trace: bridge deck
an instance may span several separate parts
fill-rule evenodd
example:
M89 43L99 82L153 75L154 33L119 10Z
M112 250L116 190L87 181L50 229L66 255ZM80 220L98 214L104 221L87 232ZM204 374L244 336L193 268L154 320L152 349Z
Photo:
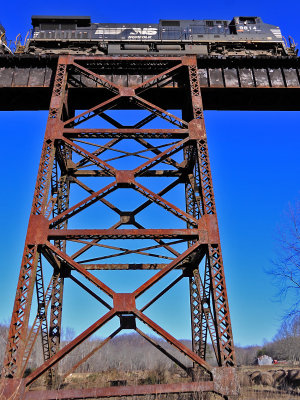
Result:
M300 58L212 58L198 58L198 70L203 97L204 109L210 110L300 110ZM57 56L33 56L23 55L7 56L1 55L0 60L0 110L47 110L49 106L52 84L56 68ZM130 71L124 69L124 73L120 72L121 58L117 57L108 59L104 57L103 61L95 60L95 65L101 63L101 74L112 80L125 86L132 86L154 75L154 65L149 58L139 59L142 64L143 68L135 64ZM180 108L183 88L178 86L178 80L174 79L165 86L151 89L149 99L158 105L162 104L169 109ZM85 108L94 103L95 89L97 89L97 99L101 91L95 82L86 78L84 88L70 84L70 94L75 108L80 109ZM118 72L114 75L114 68L118 67ZM176 56L171 60L176 63ZM114 64L109 66L109 62Z

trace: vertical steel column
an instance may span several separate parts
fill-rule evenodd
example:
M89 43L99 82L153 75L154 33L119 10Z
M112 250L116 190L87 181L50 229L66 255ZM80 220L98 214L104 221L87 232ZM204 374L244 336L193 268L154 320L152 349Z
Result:
M208 228L211 233L211 237L206 252L206 259L204 275L204 284L202 283L197 265L190 280L193 343L197 352L204 358L207 344L207 331L209 330L218 365L234 365L235 357L231 325L226 288L224 272L216 214L215 202L213 190L203 113L203 107L196 60L191 58L188 66L193 120L189 123L190 136L194 143L196 152L195 167L195 176L191 178L194 186L194 191L188 187L186 199L188 205L187 208L194 216L203 218L209 215ZM197 190L200 194L197 200ZM189 193L193 191L194 197Z
M205 326L203 326L202 319L203 310L202 303L202 294L200 290L199 272L198 263L196 263L191 268L189 272L189 285L190 297L191 317L192 339L192 347L194 352L204 359L206 358L206 344L207 330ZM201 205L199 202L199 166L195 151L195 146L191 145L186 147L184 154L186 163L191 164L192 171L188 175L185 184L186 212L193 216L199 220L201 217ZM187 113L186 117L187 120L191 119ZM187 228L191 228L191 224L187 224ZM189 245L190 246L194 243L190 240ZM183 110L186 112L190 110Z
M42 260L40 255L36 273L36 281L37 303L37 314L30 330L28 334L23 360L22 375L24 375L27 366L35 344L39 333L41 334L41 337L43 356L45 362L50 356L49 335L47 317L47 313L50 302L51 293L52 289L52 278L45 293L44 284L42 264Z
M44 288L43 272L42 265L42 259L40 253L36 276L36 286L38 305L38 314L40 321L40 326L41 338L43 353L44 361L50 358L49 334L48 329L47 315L46 300Z
M44 215L47 202L49 187L49 178L54 156L54 149L53 142L45 142L44 143L37 181L25 245L16 294L6 350L4 365L4 369L2 375L8 377L20 377L21 370L26 341L29 317L36 274L36 270L39 257L38 247L35 242L34 233L36 225L34 216Z
M63 142L58 142L56 146L56 155L51 180L52 195L54 198L54 205L52 213L53 218L69 208L70 183L67 172L67 163L72 157L72 152L70 148L67 148ZM51 357L59 351L60 347L62 328L61 329L62 319L63 296L64 286L64 279L66 274L68 274L69 269L64 263L59 263L59 265L54 266L53 281L53 287L51 297L51 302L50 325L49 331L50 347L50 355ZM58 364L51 369L49 385L56 384L58 380ZM71 117L67 103L68 99L68 93L65 91L64 99L65 101L63 109L63 118L65 120ZM66 253L66 240L56 240L53 244L62 251ZM68 224L68 220L66 220L56 226L56 229L66 229ZM59 168L61 172L59 177Z
M39 223L41 221L40 217L45 218L47 211L48 199L53 163L55 155L55 150L54 141L60 125L65 87L66 77L66 63L60 58L56 74L46 130L33 201L28 227L24 251L17 288L5 357L2 375L4 377L10 377L21 378L23 359L26 344L28 324L36 275L37 264L39 259L40 250L38 247L39 239L43 232L43 225Z
M189 274L190 307L191 311L192 344L194 350L201 358L206 359L208 327L206 321L204 309L203 305L207 305L204 301L207 292L204 288L199 271L199 263L206 253L202 252L202 255L193 264L190 269ZM200 173L199 161L194 140L185 150L185 158L189 171L185 184L186 209L187 213L192 214L198 221L204 215L201 192ZM200 93L197 86L197 67L188 66L188 84L190 91L187 95L186 104L183 110L185 120L190 121L196 120L200 118L203 119L202 105L197 101ZM213 349L216 349L215 343L213 342ZM190 241L189 246L193 243ZM216 356L217 358L217 351L215 351ZM190 228L189 224L187 227Z

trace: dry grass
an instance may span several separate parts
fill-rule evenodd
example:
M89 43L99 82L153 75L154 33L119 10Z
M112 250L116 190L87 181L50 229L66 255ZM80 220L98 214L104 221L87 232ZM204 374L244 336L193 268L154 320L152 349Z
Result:
M191 378L186 376L186 374L179 371L171 373L170 371L166 370L125 371L113 370L104 371L97 373L74 373L70 375L57 386L61 389L73 389L85 387L85 388L102 387L108 387L112 385L112 381L126 381L126 385L134 385L171 383L190 382ZM40 378L30 387L34 390L41 390L45 389L45 382L43 378Z
M287 371L293 369L300 369L292 365L285 365L275 364L277 365L265 366L245 366L238 368L238 372L240 376L241 386L241 393L238 400L264 400L262 399L271 400L300 400L300 388L292 388L287 386L283 388L278 388L271 386L255 385L251 384L243 387L243 381L242 377L250 374L257 371L262 372L266 372L273 373L276 371L283 370Z
M262 399L269 400L299 400L299 395L290 393L285 393L282 391L277 390L271 387L253 386L250 388L243 388L241 389L241 393L239 397L239 400L264 400Z
M191 378L179 370L170 371L166 370L124 371L114 369L97 373L74 373L68 377L58 385L57 389L68 389L102 387L107 387L112 385L112 381L126 381L126 385L156 384L165 383L175 383L191 381ZM246 366L238 368L238 373L240 378L241 390L239 400L300 400L300 387L275 387L263 385L256 385L243 377L251 375L254 372L266 372L270 373L283 369L287 371L296 367L290 366L274 365L272 366ZM194 395L160 395L158 396L145 396L152 400L194 400ZM40 378L33 386L31 390L41 390L45 389L45 382ZM215 395L203 395L203 399L208 400L218 400L222 397ZM201 394L196 400L202 400ZM147 400L144 396L142 400Z

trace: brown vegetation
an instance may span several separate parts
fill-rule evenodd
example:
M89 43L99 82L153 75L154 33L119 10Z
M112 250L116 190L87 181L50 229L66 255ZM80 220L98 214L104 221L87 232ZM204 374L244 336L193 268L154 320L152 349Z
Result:
M108 343L74 371L70 371L72 366L80 360L100 344L101 340L97 338L85 342L65 358L60 364L59 372L60 376L59 388L95 387L96 386L133 385L161 383L175 383L192 380L189 376L159 351L136 333L117 336ZM236 347L241 390L240 400L279 399L286 400L299 399L300 393L300 316L293 318L289 323L284 322L273 341L262 346ZM280 360L288 360L284 363L258 367L253 365L254 360L260 354L266 354ZM27 374L42 363L41 343L37 342L28 365ZM8 329L5 325L0 325L0 356L2 361L4 354ZM158 337L154 340L171 353L177 352L173 348ZM62 345L73 339L75 333L69 328L63 336L65 340ZM42 378L34 384L33 390L44 387L45 383ZM191 366L190 362L182 355L175 354L186 366ZM161 396L158 399L179 400L179 396ZM192 400L197 399L190 395L180 396L181 400ZM191 347L191 341L185 340L185 345ZM214 363L212 356L208 362ZM218 397L212 397L208 400L214 400ZM207 352L212 355L211 349ZM198 395L197 400L202 399Z
M300 393L300 367L283 366L279 365L275 365L271 366L244 366L239 368L239 373L241 389L241 400L256 399L286 399L290 400L295 399L299 399Z

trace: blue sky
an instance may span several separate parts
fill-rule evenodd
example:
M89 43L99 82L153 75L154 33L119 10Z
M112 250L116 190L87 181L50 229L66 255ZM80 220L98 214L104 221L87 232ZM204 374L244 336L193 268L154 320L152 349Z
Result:
M271 265L276 253L276 234L278 227L284 220L284 213L290 203L299 198L299 136L300 112L216 112L210 111L205 113L211 163L232 321L235 342L243 345L261 343L272 338L280 325L280 318L290 301L276 298L276 289L265 272ZM0 213L2 228L1 232L2 278L0 284L0 319L7 322L10 318L31 204L47 115L47 112L0 112L2 139L0 164L2 191ZM43 14L47 15L91 15L93 22L156 22L160 19L194 19L209 18L228 19L240 15L258 15L266 22L280 26L285 36L291 35L300 43L300 30L298 22L300 7L296 1L287 8L280 1L266 2L251 1L241 2L187 3L177 1L121 2L98 2L83 6L81 1L63 2L54 1L50 3L33 1L26 5L17 2L6 4L1 13L1 22L6 28L8 38L14 38L20 32L24 37L30 26L31 15ZM178 338L189 337L188 324L181 324L179 319L188 317L188 306L171 293L162 306L152 309L158 320ZM65 326L73 326L78 333L98 318L93 314L84 312L87 306L77 295L72 301L65 296L64 313ZM126 279L132 282L133 276L121 274L117 289L123 291L122 284ZM84 315L79 321L73 322L81 309ZM65 293L76 293L68 283ZM178 290L187 290L183 282ZM104 281L109 282L112 278L104 275ZM135 281L145 281L139 274ZM171 311L175 301L176 315Z

